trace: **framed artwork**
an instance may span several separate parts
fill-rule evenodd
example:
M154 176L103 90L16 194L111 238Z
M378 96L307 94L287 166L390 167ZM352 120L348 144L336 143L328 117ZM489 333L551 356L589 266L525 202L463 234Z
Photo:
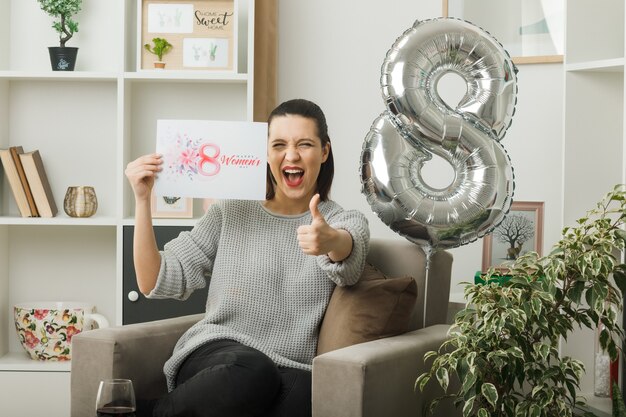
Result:
M565 0L443 0L443 9L442 16L447 17L456 17L472 23L482 28L494 36L505 48L515 64L546 63L552 63L563 62L564 46Z
M191 218L193 215L193 198L172 197L166 196L157 196L153 194L151 200L151 209L153 218Z
M543 234L543 220L544 202L526 202L520 201L512 203L510 210L501 224L496 227L493 232L483 238L483 248L482 271L486 271L491 267L502 270L506 269L507 265L525 253L533 251L542 256Z
M138 31L137 64L138 70L154 68L153 63L159 59L145 49L144 44L152 44L152 38L161 38L168 41L173 47L162 56L168 70L203 70L237 72L238 0L139 0L138 5Z

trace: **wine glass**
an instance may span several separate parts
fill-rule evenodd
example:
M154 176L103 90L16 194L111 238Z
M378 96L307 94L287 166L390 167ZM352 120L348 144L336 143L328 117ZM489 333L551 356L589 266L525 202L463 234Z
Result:
M96 403L96 412L98 417L135 417L136 405L135 396L132 381L128 379L109 379L101 381L99 386Z

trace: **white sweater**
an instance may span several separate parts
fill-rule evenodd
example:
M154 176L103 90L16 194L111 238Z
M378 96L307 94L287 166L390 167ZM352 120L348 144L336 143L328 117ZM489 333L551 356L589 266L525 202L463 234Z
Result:
M201 345L211 340L230 339L259 350L267 355L279 366L310 370L316 349L319 326L335 285L352 285L358 280L364 266L369 244L369 231L366 218L358 211L345 211L333 201L320 202L319 209L328 223L334 228L347 230L353 238L353 252L343 261L334 264L327 255L311 256L303 253L297 244L297 227L312 223L310 212L291 216L271 213L258 201L226 200L212 205L204 216L191 231L181 233L177 238L166 244L161 254L161 266L156 286L148 297L186 299L194 290L205 287L210 281L205 317L186 332L176 344L173 354L164 367L169 390L173 389L178 368L188 355Z

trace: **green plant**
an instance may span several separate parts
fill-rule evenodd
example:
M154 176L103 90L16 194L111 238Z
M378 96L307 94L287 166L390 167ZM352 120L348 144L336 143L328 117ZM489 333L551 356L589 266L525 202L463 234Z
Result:
M566 338L577 327L595 328L597 323L605 325L600 334L600 342L613 359L617 358L619 347L616 342L623 339L624 331L617 322L616 312L621 310L623 294L626 289L626 266L617 259L625 245L626 199L626 186L618 185L592 210L573 227L564 229L562 238L545 258L531 252L518 258L506 273L513 276L507 283L467 284L465 290L468 306L457 314L449 338L437 352L428 352L423 359L434 359L429 370L417 378L416 387L422 390L430 380L436 380L447 394L432 401L429 406L431 412L442 398L451 397L457 406L462 408L464 417L472 416L487 417L522 416L535 417L572 416L575 409L590 417L594 414L583 410L584 399L575 396L585 369L583 363L571 357L561 357L558 348L559 338ZM458 382L455 392L447 393L452 378ZM497 276L497 271L489 270L486 279Z
M166 39L162 38L152 38L152 42L154 46L151 48L150 44L145 44L144 47L146 50L156 55L161 62L163 54L168 53L172 46Z
M65 47L66 42L71 39L74 33L78 31L78 23L72 19L72 16L76 14L81 10L82 0L37 0L39 3L42 10L54 18L60 19L54 21L52 27L55 31L59 33L60 42L60 46Z

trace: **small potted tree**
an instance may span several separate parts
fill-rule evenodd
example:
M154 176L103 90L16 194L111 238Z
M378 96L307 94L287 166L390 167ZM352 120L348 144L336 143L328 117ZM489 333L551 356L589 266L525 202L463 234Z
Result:
M55 19L51 27L59 34L60 47L49 47L49 51L52 69L56 71L73 71L75 65L78 47L66 47L66 42L73 37L74 33L78 32L78 23L71 18L81 10L82 0L37 0L42 10Z
M166 39L157 37L152 39L153 47L149 44L145 44L144 47L147 51L157 56L158 60L154 62L154 67L158 69L165 69L165 62L162 61L162 56L171 50L172 46Z
M432 359L430 370L417 378L416 387L423 390L430 380L435 380L448 394L432 401L428 409L433 410L442 398L452 399L462 412L463 417L549 417L594 416L578 392L585 369L581 361L560 354L559 343L577 328L600 329L598 341L613 361L619 357L625 335L616 313L622 311L626 284L626 266L621 257L626 245L626 185L619 184L572 227L564 227L562 238L545 258L532 251L517 258L506 273L512 278L503 284L498 281L499 273L492 268L484 279L487 284L467 284L465 291L469 306L456 314L450 337L438 350L426 353L425 360Z

